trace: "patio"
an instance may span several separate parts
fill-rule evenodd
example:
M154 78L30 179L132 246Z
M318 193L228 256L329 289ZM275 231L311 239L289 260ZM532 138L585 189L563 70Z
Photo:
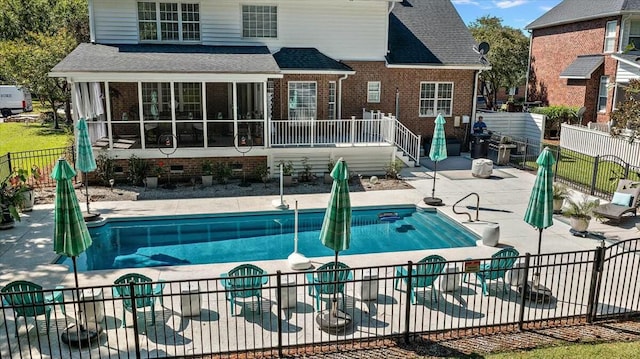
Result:
M499 249L480 245L477 247L369 255L342 256L341 260L353 268L363 268L374 263L380 267L378 300L374 303L360 300L360 288L363 278L361 269L356 270L355 280L347 285L347 307L354 315L354 329L343 336L330 336L315 329L312 298L307 295L303 274L296 274L297 309L286 312L285 321L278 318L275 275L271 277L262 302L263 313L259 315L250 310L243 310L239 317L230 317L229 304L224 299L222 288L214 278L234 267L235 263L211 265L151 268L134 270L152 278L169 281L205 279L199 283L204 297L200 316L186 320L180 314L180 287L172 282L165 290L165 309L156 311L156 326L148 324L146 333L140 338L144 356L162 356L207 352L208 348L218 351L245 349L254 350L277 341L274 329L281 324L285 330L284 343L303 345L314 342L330 343L339 340L355 340L383 335L402 335L407 324L412 331L430 331L517 321L521 298L513 288L504 295L492 285L491 297L483 297L472 275L471 283L462 285L460 291L442 295L437 303L427 299L409 308L419 321L395 321L407 307L406 292L393 289L393 265L417 260L429 254L438 254L450 261L460 261L466 258L487 258ZM450 205L470 192L480 192L480 220L499 223L501 227L500 245L514 247L521 253L536 253L537 231L522 220L534 178L531 174L502 166L500 170L514 177L457 181L438 175L437 195L448 205L438 209L476 232L481 232L482 223L463 223L466 217L452 213ZM1 256L2 282L20 279L28 279L49 288L62 283L66 288L73 288L73 277L66 267L51 264L55 256L51 249L52 205L39 206L13 229L5 232L8 238L0 246ZM248 197L125 202L97 202L92 206L107 216L149 216L159 214L211 213L270 210L274 196ZM569 316L584 313L587 293L571 290L590 278L589 256L550 255L542 273L543 280L565 290L553 292L557 299L554 307L526 306L525 318L538 319L560 315ZM431 171L424 168L408 168L403 171L403 178L416 189L352 193L353 206L418 203L431 189ZM556 217L555 225L544 231L542 253L577 251L589 251L600 245L600 241L571 236L567 225ZM132 335L132 329L119 330L120 302L107 299L110 306L105 324L108 344L101 347L101 356L133 349L122 340ZM592 222L592 230L603 232L609 242L639 237L631 219L618 227ZM131 270L80 273L80 285L109 285L120 275ZM284 197L290 203L297 199L301 208L322 208L327 204L328 194L312 194L289 196ZM289 272L285 260L255 263L272 275L278 271ZM28 340L33 345L38 337L33 333L28 336L21 336L21 351L29 349ZM64 329L66 322L60 311L56 309L56 328ZM463 158L452 158L442 162L452 167L465 166L464 162L454 165L454 161L469 161ZM13 335L12 324L0 330L2 336ZM311 258L316 267L332 258ZM51 341L43 340L54 348L57 339L51 334ZM64 345L62 352L53 354L69 357ZM66 315L74 313L69 303ZM559 266L567 269L566 273L554 268ZM464 262L456 262L461 272ZM110 290L104 290L105 296L110 298ZM228 335L224 328L234 328ZM448 167L439 165L445 173ZM241 332L243 338L233 338ZM66 297L71 304L70 291Z

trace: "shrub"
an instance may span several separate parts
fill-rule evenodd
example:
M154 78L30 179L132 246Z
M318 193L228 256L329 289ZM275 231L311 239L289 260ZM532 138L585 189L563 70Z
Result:
M128 181L133 185L138 186L142 186L144 182L143 182L149 170L149 163L145 160L138 157L132 154L128 161L129 168L128 177Z
M101 185L105 186L109 185L109 180L114 178L115 172L115 161L106 154L101 152L96 158L96 166L97 164L96 175L98 180Z
M397 159L395 159L390 162L385 168L385 174L386 178L397 179L399 179L399 176L400 172L404 166L404 164L401 160Z

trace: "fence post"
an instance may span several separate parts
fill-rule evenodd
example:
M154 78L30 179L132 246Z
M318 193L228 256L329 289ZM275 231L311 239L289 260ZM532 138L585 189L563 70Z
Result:
M558 145L556 155L556 160L554 172L554 182L557 180L558 170L561 157L561 149L560 145Z
M137 311L135 293L135 282L129 282L129 289L132 311L133 321L134 339L136 358L141 358L141 355L139 339L139 330L137 320ZM123 301L127 299L123 298Z
M278 316L277 333L277 339L278 357L281 358L283 357L282 330L282 323L285 319L280 317L282 312L282 300L281 302L282 294L282 285L281 276L282 274L280 270L277 270L276 275L277 290L276 303Z
M7 154L7 161L9 169L9 172L7 173L11 174L13 171L12 169L11 154L9 151Z
M411 294L412 286L411 288L412 276L412 261L409 261L407 267L408 275L407 273L406 290L407 288L406 297L405 325L404 336L405 343L409 342L410 319L411 299ZM400 279L402 278L397 278Z
M599 164L599 160L600 156L598 154L594 159L594 165L593 169L591 182L590 193L592 195L594 195L596 186L597 176Z
M530 265L530 259L531 255L527 252L525 255L524 279L524 282L522 286L522 290L520 294L520 306L518 323L518 327L519 331L523 330L524 315L525 309L526 292L528 289L528 276Z
M528 138L525 138L524 148L524 152L522 162L521 168L524 169L526 169L526 164L528 152Z
M587 319L588 323L592 323L596 317L596 313L597 303L599 295L601 285L603 265L604 255L605 250L604 241L600 246L596 248L595 256L593 264L591 279L588 298L587 313Z

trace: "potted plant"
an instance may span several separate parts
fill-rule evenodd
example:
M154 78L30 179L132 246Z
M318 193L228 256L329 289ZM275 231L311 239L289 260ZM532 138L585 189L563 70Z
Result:
M586 232L588 228L590 220L594 215L593 210L600 204L598 199L591 199L585 195L579 200L575 201L571 198L567 198L567 206L563 211L563 215L570 218L570 224L572 229L577 232Z
M147 188L153 189L158 187L158 182L159 178L165 173L164 166L164 162L160 161L156 164L152 164L149 169L148 174L145 179Z
M233 171L232 166L225 162L216 162L214 166L214 170L215 176L217 180L220 184L227 184L233 173Z
M213 168L213 164L209 159L205 159L202 163L201 165L202 175L202 182L203 186L211 186L213 183L213 174L214 170Z
M569 193L566 185L559 183L553 183L553 213L561 213L562 208L564 203L564 199L568 197Z
M0 229L8 229L13 227L16 221L20 221L20 216L18 210L23 201L23 193L25 187L15 185L15 174L9 174L0 184Z
M333 182L333 178L331 177L331 173L335 165L335 161L334 160L330 158L327 164L327 172L324 173L324 184L332 184Z
M282 160L283 161L280 161L281 166L282 164L283 186L288 187L292 186L293 182L292 176L293 178L294 168L293 163L292 161L288 161L286 162Z
M300 182L307 182L312 181L313 177L313 175L311 171L312 170L312 166L309 162L309 158L305 156L302 160L303 170L299 175Z
M23 212L27 212L32 210L35 203L35 195L33 183L38 184L41 176L40 168L34 164L30 170L22 169L17 169L10 177L9 181L14 188L19 189L22 199L18 205L18 208Z

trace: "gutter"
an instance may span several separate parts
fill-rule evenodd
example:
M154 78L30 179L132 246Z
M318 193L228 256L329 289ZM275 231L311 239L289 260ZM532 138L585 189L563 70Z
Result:
M90 37L90 43L95 43L95 22L94 18L95 14L94 13L94 9L93 0L88 0L89 21Z
M348 78L349 74L345 74L344 76L339 78L338 81L338 91L339 95L337 99L337 119L342 119L342 112L341 114L342 108L342 81Z

